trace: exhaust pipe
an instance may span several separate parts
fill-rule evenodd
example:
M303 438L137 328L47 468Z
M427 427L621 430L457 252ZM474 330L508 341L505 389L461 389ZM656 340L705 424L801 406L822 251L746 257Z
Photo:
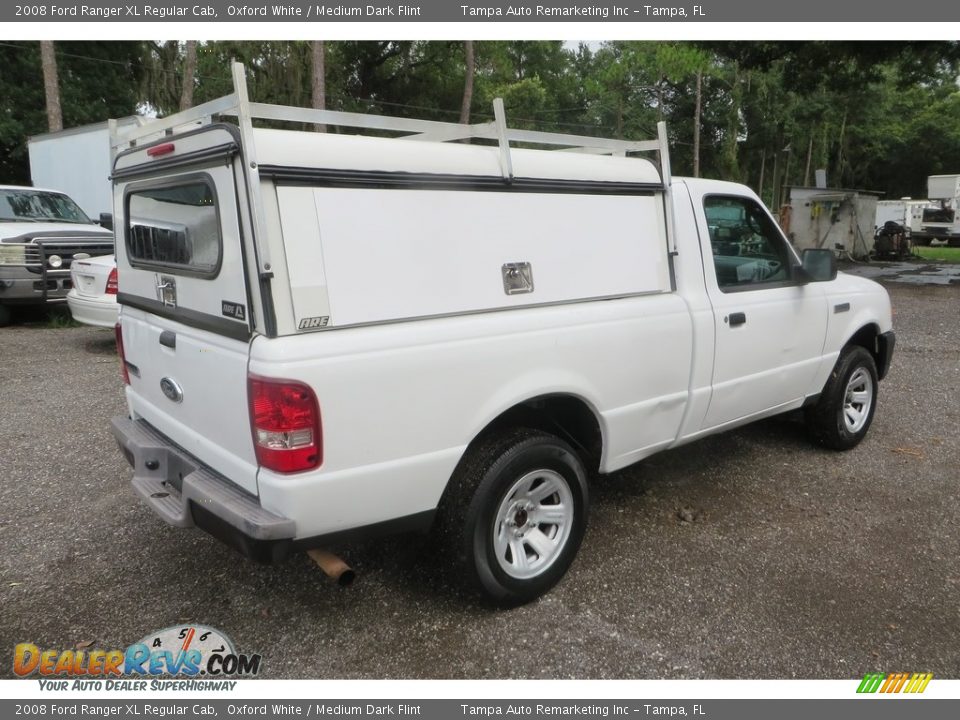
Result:
M314 561L327 576L341 587L347 587L352 584L355 579L356 575L355 571L351 568L340 558L327 550L321 549L312 549L307 551L308 556Z

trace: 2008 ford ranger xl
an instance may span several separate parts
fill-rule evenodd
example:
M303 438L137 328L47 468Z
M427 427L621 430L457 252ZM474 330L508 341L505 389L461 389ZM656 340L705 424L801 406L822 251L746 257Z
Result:
M508 129L499 103L492 123L469 126L261 105L248 101L242 66L234 66L234 94L118 137L114 174L121 322L117 329L130 416L113 420L114 435L134 470L134 489L166 522L183 527L199 526L257 559L275 561L295 551L377 534L434 527L464 579L492 600L507 604L534 599L560 580L575 556L587 525L589 480L664 450L774 414L804 408L814 440L837 451L854 447L869 429L894 347L889 298L879 284L841 274L829 249L796 253L755 194L744 186L719 181L671 178L665 132L651 142L608 140ZM263 119L375 129L379 137L254 127ZM211 122L182 133L175 128L204 115L232 115L237 123ZM654 151L659 163L636 155Z

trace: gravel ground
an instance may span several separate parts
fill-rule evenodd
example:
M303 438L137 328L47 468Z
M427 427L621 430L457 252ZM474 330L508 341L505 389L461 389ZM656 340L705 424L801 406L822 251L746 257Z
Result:
M303 555L271 568L249 562L201 532L170 529L134 498L128 486L129 472L108 431L108 418L124 411L112 332L86 328L53 328L39 322L0 330L2 386L0 516L0 650L26 640L48 648L125 647L153 630L190 621L221 628L244 651L262 653L264 676L276 678L853 678L867 671L929 671L940 677L960 677L960 488L960 407L960 286L888 285L895 304L898 347L873 428L860 447L842 455L811 448L796 416L765 421L661 455L595 484L590 528L578 559L564 582L539 602L510 611L495 611L461 598L444 585L427 540L412 537L337 549L358 569L359 581L347 590L332 585Z

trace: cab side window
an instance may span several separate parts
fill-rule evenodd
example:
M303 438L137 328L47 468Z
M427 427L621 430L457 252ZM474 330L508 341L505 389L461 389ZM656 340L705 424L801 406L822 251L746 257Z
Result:
M760 289L765 286L784 283L790 279L791 253L778 229L764 210L751 198L731 196L709 196L704 199L705 214L709 230L717 281L720 289L725 292L754 289Z

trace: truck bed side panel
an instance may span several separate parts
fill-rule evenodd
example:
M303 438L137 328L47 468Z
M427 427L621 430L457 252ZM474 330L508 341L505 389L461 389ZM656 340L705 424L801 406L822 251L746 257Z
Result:
M691 319L685 303L675 293L349 329L269 340L257 337L251 346L251 373L289 378L309 383L316 390L323 424L324 464L317 472L282 477L261 469L257 480L263 507L296 521L298 537L314 536L433 509L468 443L495 417L522 400L561 392L583 399L597 414L605 437L603 470L612 471L668 445L676 437L686 404L692 342Z

